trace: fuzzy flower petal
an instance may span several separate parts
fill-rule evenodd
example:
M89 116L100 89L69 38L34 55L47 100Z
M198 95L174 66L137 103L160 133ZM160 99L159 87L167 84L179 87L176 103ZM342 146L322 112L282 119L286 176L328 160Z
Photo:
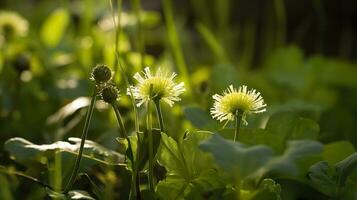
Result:
M185 90L184 83L182 82L178 84L174 83L174 78L178 75L172 72L171 76L168 72L164 71L159 68L155 74L152 74L149 67L146 67L143 72L137 73L133 76L139 83L135 86L129 86L132 92L134 97L137 101L137 106L139 107L143 104L151 100L162 100L172 107L175 101L180 101L179 95L181 95ZM129 89L128 90L127 94L130 94Z
M260 93L253 89L248 90L246 85L241 86L236 90L231 84L223 93L223 95L216 94L212 97L215 101L213 106L211 109L211 114L213 118L219 120L220 122L225 121L233 121L237 111L243 111L243 122L247 125L245 118L247 114L261 113L266 111L266 105Z

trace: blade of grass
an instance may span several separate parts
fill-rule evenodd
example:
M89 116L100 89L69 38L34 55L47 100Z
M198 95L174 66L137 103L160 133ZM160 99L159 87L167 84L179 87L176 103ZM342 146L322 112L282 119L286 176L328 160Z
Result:
M130 2L132 2L134 13L136 17L137 22L136 39L138 43L137 44L138 49L140 54L141 64L141 68L143 68L145 64L144 65L145 47L145 42L142 28L141 19L141 11L140 0L133 0Z
M112 18L115 30L115 50L114 55L118 54L120 58L119 43L119 42L121 31L121 20L122 4L122 0L117 0L117 23L116 23L114 10L113 5L111 0L109 0L110 5L112 13ZM116 76L118 69L118 58L119 57L115 56L113 65L115 74L114 75L114 79L118 76Z
M176 65L179 71L180 75L183 79L187 88L189 89L186 93L191 96L192 90L193 92L190 81L187 67L181 46L174 21L174 18L172 10L172 1L170 0L162 0L163 10L166 23L167 33L168 38L172 53L174 57Z
M229 62L229 60L225 51L222 46L214 35L205 25L201 23L197 23L196 26L197 31L199 32L204 40L215 56L218 62L221 63L225 63Z

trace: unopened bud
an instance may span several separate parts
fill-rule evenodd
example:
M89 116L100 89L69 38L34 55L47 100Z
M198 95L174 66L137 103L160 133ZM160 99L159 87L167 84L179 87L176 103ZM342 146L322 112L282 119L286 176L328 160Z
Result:
M111 104L115 102L119 96L119 92L117 88L113 85L108 85L107 87L103 88L103 90L101 92L102 99L107 103Z
M111 69L108 66L101 64L93 68L91 75L91 78L98 84L106 83L107 82L111 79L112 73Z

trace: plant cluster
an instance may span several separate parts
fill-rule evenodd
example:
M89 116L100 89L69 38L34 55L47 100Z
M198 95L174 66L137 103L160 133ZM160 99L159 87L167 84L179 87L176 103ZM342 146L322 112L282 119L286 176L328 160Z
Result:
M143 11L139 0L131 0L132 13L127 11L128 1L92 1L75 1L71 8L62 5L55 9L57 1L39 2L38 5L53 5L43 11L38 8L38 15L49 16L41 23L34 23L37 14L30 19L26 13L18 14L12 11L0 11L0 150L0 182L0 199L11 200L25 197L29 199L161 199L166 200L191 199L284 200L307 199L357 199L357 157L356 148L357 72L355 63L321 56L306 56L296 45L282 46L284 37L282 29L281 1L274 1L279 18L279 29L272 28L259 55L265 55L262 66L253 66L254 34L256 24L242 23L242 35L230 26L227 11L233 1L215 0L212 4L199 0L191 0L192 8L184 11L199 16L187 31L186 16L174 16L172 0L161 0L163 12ZM209 20L213 16L218 16L218 28ZM216 14L207 16L206 8ZM237 41L245 41L242 47ZM157 68L144 66L163 66Z

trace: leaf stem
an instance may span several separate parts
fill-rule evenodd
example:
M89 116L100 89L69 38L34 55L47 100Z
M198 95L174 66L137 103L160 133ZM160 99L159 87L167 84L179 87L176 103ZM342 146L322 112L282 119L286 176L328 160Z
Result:
M152 128L152 124L151 105L151 101L148 101L147 104L147 124L148 142L149 160L149 167L148 171L149 177L148 175L149 181L149 189L152 195L153 193L154 195L154 190L153 171L153 143Z
M97 88L95 88L92 96L89 108L87 111L85 122L81 138L80 148L76 159L75 165L73 169L72 173L68 182L63 192L64 193L68 193L68 192L72 187L74 183L78 173L83 152L84 148L85 141L87 137L88 132L90 123L94 108L96 99L97 92Z
M162 132L164 132L164 125L162 113L161 109L160 102L159 100L156 100L154 101L157 113L157 116L159 120L160 130Z
M239 110L237 110L235 116L236 119L235 120L236 124L235 122L235 129L234 142L238 139L239 133L239 131L243 115L243 112Z
M115 112L116 116L121 132L120 136L123 138L126 138L127 140L127 135L125 127L123 122L122 117L119 110L119 106L117 101L115 101L112 105L113 108Z

